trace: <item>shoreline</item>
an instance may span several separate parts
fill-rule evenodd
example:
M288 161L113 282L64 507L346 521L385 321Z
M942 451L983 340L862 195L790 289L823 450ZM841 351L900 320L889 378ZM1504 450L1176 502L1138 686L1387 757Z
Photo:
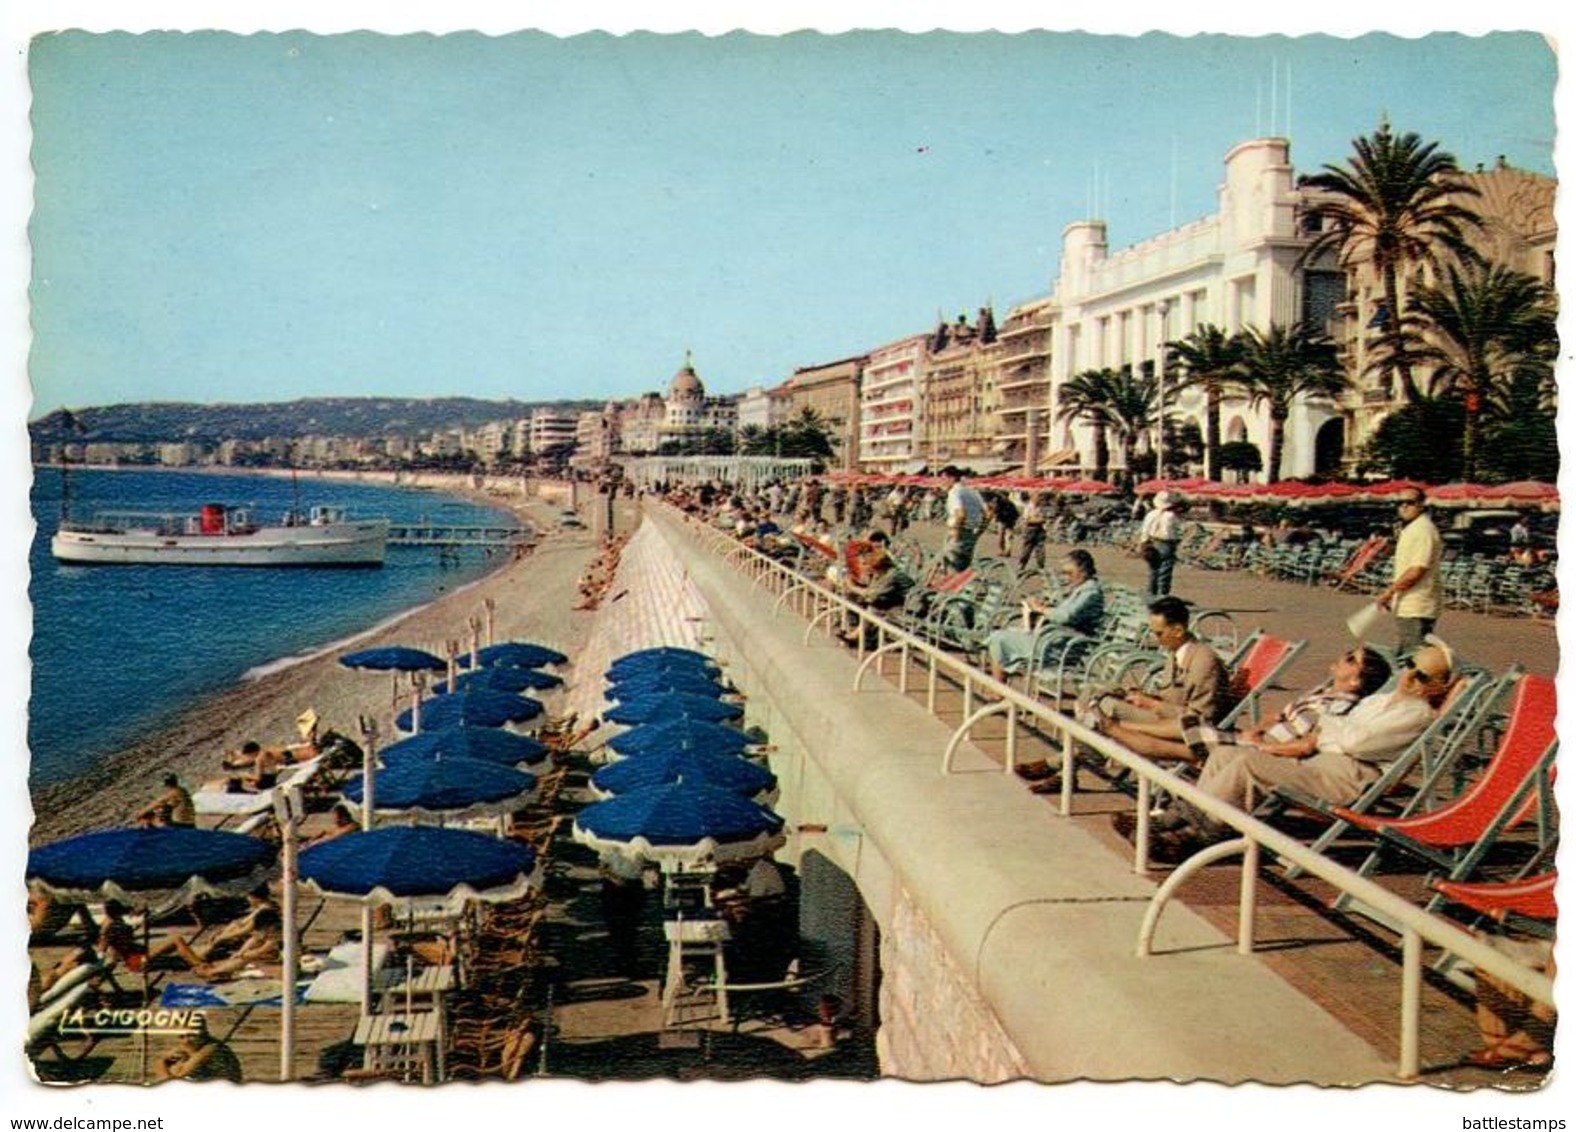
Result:
M468 638L467 619L480 615L487 597L495 601L495 638L536 638L574 656L583 642L590 618L572 615L576 580L597 549L590 531L561 529L552 518L566 485L537 481L538 495L503 502L456 476L444 488L470 502L496 505L535 525L542 536L532 554L508 561L476 580L299 658L282 657L254 668L231 685L205 697L153 727L82 775L31 790L30 845L95 828L121 826L158 791L157 778L168 770L177 773L191 789L218 775L221 756L251 738L264 743L295 741L294 720L310 706L318 713L323 730L333 729L357 739L357 716L371 713L391 732L388 679L339 667L334 657L351 641L410 643L442 654L445 640ZM547 698L550 712L560 692Z

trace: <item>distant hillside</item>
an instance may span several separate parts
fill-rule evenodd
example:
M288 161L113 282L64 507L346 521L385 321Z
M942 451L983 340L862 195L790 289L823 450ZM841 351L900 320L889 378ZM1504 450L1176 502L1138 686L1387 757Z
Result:
M454 397L427 399L391 398L315 398L282 403L230 404L138 403L55 412L28 425L33 441L47 444L67 441L144 442L259 440L269 437L294 438L312 434L357 437L396 435L416 437L451 428L474 428L490 421L526 418L534 408L545 407L575 412L602 408L602 401L520 402Z

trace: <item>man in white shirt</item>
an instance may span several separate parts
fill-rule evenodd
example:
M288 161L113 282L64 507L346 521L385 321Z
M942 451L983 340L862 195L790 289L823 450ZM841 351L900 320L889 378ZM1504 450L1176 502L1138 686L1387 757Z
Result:
M1395 690L1369 695L1343 715L1324 715L1312 731L1294 742L1213 747L1196 784L1203 793L1246 810L1254 797L1282 784L1332 803L1349 803L1382 773L1385 765L1425 731L1454 678L1452 658L1444 645L1427 643L1403 663L1403 672ZM1160 830L1151 847L1151 858L1160 863L1175 863L1230 832L1230 828L1180 799L1152 823ZM1117 828L1131 836L1131 827L1124 822Z
M1141 529L1141 545L1147 545L1146 561L1149 568L1149 593L1151 597L1160 597L1170 593L1180 531L1180 522L1175 509L1175 500L1169 492L1162 491L1156 494L1152 510L1144 518Z
M946 499L947 538L941 555L952 572L959 572L971 566L976 543L986 518L985 504L978 491L964 483L962 473L957 467L949 465L940 473L950 484Z
M1442 607L1442 591L1440 571L1443 544L1440 534L1426 512L1426 500L1421 490L1410 489L1402 494L1397 505L1403 526L1397 542L1393 560L1393 582L1376 596L1376 605L1393 607L1397 622L1399 655L1407 655L1419 647L1424 637L1433 631Z

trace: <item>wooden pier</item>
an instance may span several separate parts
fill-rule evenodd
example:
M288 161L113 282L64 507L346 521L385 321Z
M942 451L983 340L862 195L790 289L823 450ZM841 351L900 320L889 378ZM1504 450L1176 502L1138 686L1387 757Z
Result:
M508 548L526 545L534 540L537 532L533 527L487 526L460 526L445 524L390 524L387 540L388 546L462 548L469 547L492 548Z

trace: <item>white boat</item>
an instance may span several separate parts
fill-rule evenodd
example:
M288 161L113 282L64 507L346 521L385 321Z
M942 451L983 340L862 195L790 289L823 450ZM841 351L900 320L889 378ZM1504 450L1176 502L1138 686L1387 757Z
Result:
M99 513L88 523L63 522L50 547L58 561L79 564L112 564L276 567L293 566L382 566L389 524L384 518L352 520L342 508L314 506L308 515L290 511L278 525L259 525L249 509L206 503L197 514L162 514L120 511Z

